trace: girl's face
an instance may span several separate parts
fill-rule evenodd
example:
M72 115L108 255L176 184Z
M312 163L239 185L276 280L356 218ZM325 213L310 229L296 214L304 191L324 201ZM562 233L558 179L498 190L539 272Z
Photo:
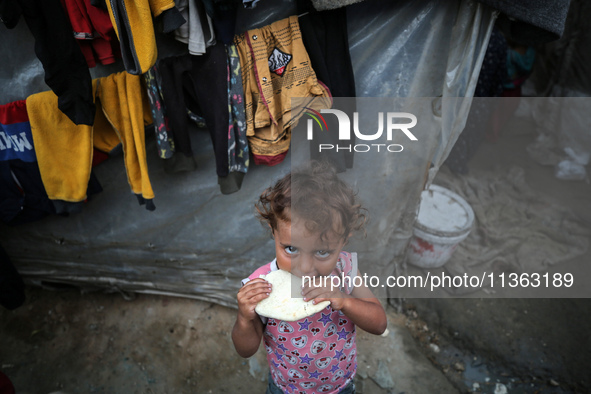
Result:
M337 263L339 255L347 241L333 231L326 235L324 240L321 240L319 234L310 233L306 228L305 221L292 218L292 222L278 221L277 228L273 232L275 242L277 263L279 268L290 272L299 277L305 276L314 277L328 276L334 269Z

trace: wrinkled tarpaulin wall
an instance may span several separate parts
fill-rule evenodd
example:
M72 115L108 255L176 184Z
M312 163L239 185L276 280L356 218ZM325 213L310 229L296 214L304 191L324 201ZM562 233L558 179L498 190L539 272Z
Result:
M82 213L68 218L50 217L36 223L12 228L1 226L2 243L25 279L32 283L52 282L69 283L84 287L101 287L113 290L167 294L198 298L233 306L240 279L273 257L273 241L253 216L253 204L264 187L290 170L289 161L275 167L251 167L241 190L231 195L221 195L216 180L213 156L208 134L195 131L192 141L199 167L195 172L173 175L165 174L155 152L155 141L148 141L150 175L156 196L157 211L149 212L141 207L130 193L121 159L111 159L95 169L104 190L85 207ZM349 10L350 44L358 96L375 97L471 97L495 16L489 8L470 1L437 1L387 2L370 0L351 6ZM442 117L428 115L434 126L414 152L398 162L383 163L381 168L366 167L361 160L354 170L342 175L346 178L365 177L370 178L379 173L388 178L360 196L367 206L383 206L386 217L373 221L368 230L368 238L388 247L364 257L371 273L393 273L395 261L402 259L410 235L421 190L434 176L463 127L470 100L444 100ZM3 86L1 97L2 103L24 98L29 94L48 89L43 85L40 65L34 58L30 36L21 23L16 32L0 30L2 53L9 56L0 69ZM245 28L265 25L295 12L292 1L260 2L254 11L240 13ZM359 246L354 243L347 249L354 250ZM114 71L102 70L105 75Z

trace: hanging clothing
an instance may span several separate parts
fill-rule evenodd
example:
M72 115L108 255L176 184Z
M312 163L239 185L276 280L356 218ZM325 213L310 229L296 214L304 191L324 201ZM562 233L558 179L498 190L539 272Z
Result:
M119 43L115 34L108 12L99 8L92 6L90 0L61 0L62 5L70 21L77 42L84 56L89 67L95 67L98 62L103 65L113 64L121 56Z
M232 43L235 33L236 20L238 7L242 4L241 0L201 0L205 8L207 15L211 18L213 25L215 34L217 38L227 45Z
M242 74L239 56L236 48L234 44L227 46L228 62L228 95L229 119L228 146L229 172L241 172L246 173L249 165L249 155L248 142L246 134L246 123L244 107L244 102L242 82Z
M291 127L296 125L306 106L315 110L331 108L332 102L330 91L322 82L318 81L303 43L297 16L292 16L261 28L250 30L243 34L235 37L235 43L239 53L242 70L247 128L247 135L255 164L275 165L281 162L287 153L291 139ZM291 107L291 97L306 99L295 108Z
M36 221L50 214L62 214L76 211L70 206L65 210L58 200L51 201L47 196L37 163L35 150L25 100L19 101L0 106L0 219L10 225L16 225ZM88 183L88 195L100 193L103 189L95 176L91 173ZM80 210L83 203L79 203L75 210Z
M54 206L46 194L39 170L37 162L26 162L16 159L12 160L0 161L0 219L5 223L11 225L17 225L40 220L48 215L57 213Z
M185 55L161 59L158 64L162 78L162 88L175 145L176 157L179 152L186 157L193 157L189 132L189 121L188 110L204 119L212 141L215 157L218 182L222 193L227 194L237 191L241 183L244 172L230 172L228 154L228 136L230 121L230 114L228 102L228 61L225 47L220 41L208 50L206 54L198 56Z
M97 8L101 9L105 11L108 11L106 3L106 0L90 0L91 5Z
M27 162L36 162L36 157L34 149L29 120L27 112L25 99L0 106L0 161L4 161L18 159Z
M535 49L530 46L525 48L523 53L508 46L507 53L507 77L504 83L503 88L506 90L513 90L518 89L517 95L521 97L521 86L527 79L530 75L533 69L535 58Z
M211 19L216 36L226 45L231 44L234 38L237 18L239 8L251 9L255 7L259 0L199 0L204 6L207 14Z
M73 122L78 125L93 125L95 109L92 91L91 77L84 57L72 34L70 24L58 0L23 0L18 3L12 0L4 0L5 7L0 8L0 20L4 21L7 27L14 27L22 14L35 40L35 53L43 65L45 72L45 81L58 98L57 107Z
M239 57L235 46L233 44L226 47L227 57L227 83L228 89L227 93L228 101L229 122L228 129L228 164L229 176L217 179L223 194L229 194L240 190L244 175L247 171L249 163L249 156L248 141L246 135L246 126L242 86L241 71Z
M172 157L175 151L174 142L170 128L161 87L162 83L160 73L158 68L155 64L144 76L146 85L146 89L149 100L152 113L153 123L157 142L158 156L163 159L168 159Z
M121 52L125 69L130 74L138 75L147 72L155 63L157 59L157 49L152 16L157 17L162 15L163 27L165 32L173 31L186 22L175 7L174 0L110 0L106 2L111 21L121 45ZM172 13L171 17L166 19L164 13Z
M46 193L39 173L30 125L27 113L25 99L4 105L0 105L0 218L4 223L14 225L34 221L56 212Z
M141 84L141 77L122 72L92 81L97 103L96 121L93 127L84 125L77 126L72 124L60 113L54 110L57 98L51 91L35 94L27 98L26 103L41 176L47 193L50 199L73 203L84 201L87 197L87 187L90 177L93 147L105 151L113 150L120 142L122 146L129 185L141 204L145 204L148 210L156 209L153 203L154 194L149 180L146 160L144 126L152 122L145 91Z
M207 48L215 44L215 35L211 18L207 14L201 1L195 0L177 0L176 5L180 12L187 21L187 22L174 31L174 35L175 39L188 45L188 50L191 55L201 55L205 53Z
M244 175L247 171L249 159L239 57L234 46L225 47L221 42L213 46L202 56L187 55L171 57L159 60L157 67L160 77L157 82L165 101L166 117L171 125L167 129L174 142L175 154L165 161L165 169L176 172L194 169L192 158L193 154L189 132L189 120L208 130L212 141L216 163L216 171L221 192L225 194L234 193L240 189Z

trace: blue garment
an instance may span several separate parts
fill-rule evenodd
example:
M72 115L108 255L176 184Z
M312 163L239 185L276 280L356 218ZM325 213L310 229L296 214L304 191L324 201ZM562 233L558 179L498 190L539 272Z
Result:
M54 208L45 191L39 171L25 101L21 100L0 106L0 220L7 224L14 225L33 221L55 212Z
M5 161L17 159L27 162L37 162L36 158L31 131L30 122L17 122L19 123L5 124L0 123L0 161Z
M525 53L522 54L508 47L507 54L507 71L508 79L503 85L505 89L514 89L518 87L522 84L532 71L535 59L535 51L533 47L528 47Z

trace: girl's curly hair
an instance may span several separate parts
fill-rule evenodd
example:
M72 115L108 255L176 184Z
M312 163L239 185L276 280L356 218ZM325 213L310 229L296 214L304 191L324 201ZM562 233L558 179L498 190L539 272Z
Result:
M354 232L363 229L366 221L366 209L361 207L356 198L356 194L349 185L339 179L333 166L326 162L311 161L308 165L293 171L282 178L273 186L268 188L263 192L255 205L261 223L270 225L273 231L277 229L278 221L290 222L292 214L304 220L307 230L313 233L319 233L321 239L325 239L329 232L336 231L345 241Z

